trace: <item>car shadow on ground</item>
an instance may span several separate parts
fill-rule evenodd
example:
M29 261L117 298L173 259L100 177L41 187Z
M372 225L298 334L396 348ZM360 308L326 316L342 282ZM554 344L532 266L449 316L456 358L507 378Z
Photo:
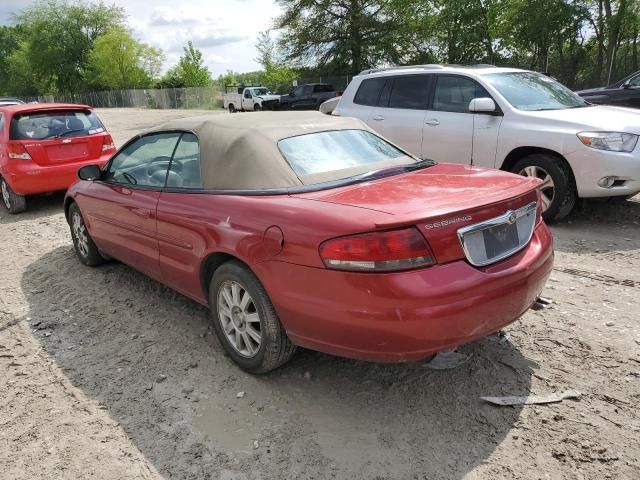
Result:
M77 261L71 245L52 250L28 266L20 285L29 303L29 321L36 338L74 384L103 407L159 472L169 478L255 478L342 478L349 479L460 478L485 461L516 426L522 408L491 406L480 401L480 396L528 395L535 365L508 342L499 343L495 336L461 349L473 357L454 370L434 371L419 363L387 365L358 362L302 350L285 366L266 376L249 376L233 365L223 352L209 326L208 310L115 261L98 268L86 268Z
M630 200L618 199L586 200L582 202L570 216L562 221L550 225L555 239L555 249L559 252L604 254L612 252L623 252L640 248L640 195Z
M64 198L64 192L57 192L47 195L36 195L27 197L27 211L13 215L9 214L4 205L0 202L0 225L5 224L14 224L50 216L62 211Z

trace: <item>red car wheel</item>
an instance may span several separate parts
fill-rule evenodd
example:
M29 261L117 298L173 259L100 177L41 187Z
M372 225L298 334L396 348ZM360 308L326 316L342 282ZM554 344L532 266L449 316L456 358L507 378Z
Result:
M218 268L212 279L209 292L209 297L214 325L218 338L228 354L241 368L251 373L266 373L284 364L293 356L296 347L290 341L280 322L273 306L262 284L248 268L236 261L231 261Z
M15 214L20 213L26 210L26 199L24 195L20 195L15 193L4 179L0 177L0 191L2 198L4 204L10 214Z

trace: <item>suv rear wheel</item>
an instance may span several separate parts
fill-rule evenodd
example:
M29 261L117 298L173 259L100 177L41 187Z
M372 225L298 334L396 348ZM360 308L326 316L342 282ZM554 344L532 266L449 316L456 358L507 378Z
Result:
M7 209L10 214L15 214L20 213L26 210L26 197L23 195L16 194L11 188L4 178L0 177L0 192L3 203Z
M521 159L512 167L512 172L525 176L539 178L542 182L540 187L542 195L543 217L545 221L550 222L564 218L573 210L577 200L577 194L572 175L568 166L559 158L549 154L532 154Z

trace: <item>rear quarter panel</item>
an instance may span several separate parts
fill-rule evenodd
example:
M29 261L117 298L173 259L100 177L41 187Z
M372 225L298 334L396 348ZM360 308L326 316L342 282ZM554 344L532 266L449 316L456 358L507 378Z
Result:
M161 268L166 272L166 279L174 288L203 303L207 301L201 285L200 271L206 258L213 253L227 253L246 263L262 281L265 273L261 267L264 261L271 260L320 268L324 268L318 252L318 246L324 240L356 231L368 231L375 228L375 218L380 218L380 212L340 205L331 205L294 198L286 195L270 196L249 196L173 193L163 192L158 205L157 218ZM270 239L265 239L265 231L275 225L282 231L283 239L281 251L274 249Z

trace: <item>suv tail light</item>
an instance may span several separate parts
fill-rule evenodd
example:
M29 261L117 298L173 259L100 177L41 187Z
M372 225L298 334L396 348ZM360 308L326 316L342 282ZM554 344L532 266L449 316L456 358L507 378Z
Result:
M8 157L11 159L27 160L31 160L32 158L25 148L23 144L17 141L9 141L7 144Z
M320 255L327 268L341 270L379 272L397 271L429 266L435 264L434 256L426 240L414 226L406 229L369 233L337 238L322 243L320 247Z
M116 148L113 141L111 135L106 134L103 138L102 153L107 152L113 150Z

